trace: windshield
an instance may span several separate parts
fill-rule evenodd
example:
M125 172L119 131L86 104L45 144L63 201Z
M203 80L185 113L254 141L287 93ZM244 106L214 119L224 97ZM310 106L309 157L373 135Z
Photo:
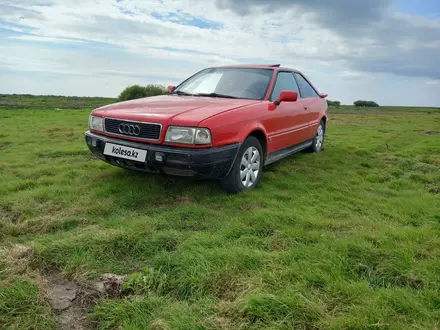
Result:
M269 69L241 68L210 68L200 72L176 88L173 94L189 94L193 95L202 94L210 94L202 96L218 96L236 98L263 100L267 91L273 72L273 70Z

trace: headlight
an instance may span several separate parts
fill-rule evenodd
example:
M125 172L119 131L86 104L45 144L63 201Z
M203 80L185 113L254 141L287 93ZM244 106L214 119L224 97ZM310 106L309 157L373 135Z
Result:
M184 127L170 126L167 131L165 138L165 142L188 144L196 144L200 145L207 144L211 144L211 135L209 129L205 128Z
M90 115L89 122L89 129L103 131L103 119L102 117L98 117L96 116Z

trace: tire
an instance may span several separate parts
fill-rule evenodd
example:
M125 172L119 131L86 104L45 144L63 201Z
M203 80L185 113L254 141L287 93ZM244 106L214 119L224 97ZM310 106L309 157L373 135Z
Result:
M325 130L325 125L324 121L321 120L319 124L315 135L311 146L307 149L311 152L320 152L322 149L324 144Z
M222 186L225 191L229 193L237 193L249 190L255 188L259 183L261 179L264 162L264 156L261 144L257 138L253 136L249 136L240 147L236 159L233 164L230 172L226 178L221 181ZM255 159L255 162L249 162L248 158ZM242 175L244 175L243 181L242 179Z

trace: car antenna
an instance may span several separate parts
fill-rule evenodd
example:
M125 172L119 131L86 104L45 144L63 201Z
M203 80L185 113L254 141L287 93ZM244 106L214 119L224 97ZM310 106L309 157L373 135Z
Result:
M280 67L280 64L273 64L275 65L271 65L271 67Z

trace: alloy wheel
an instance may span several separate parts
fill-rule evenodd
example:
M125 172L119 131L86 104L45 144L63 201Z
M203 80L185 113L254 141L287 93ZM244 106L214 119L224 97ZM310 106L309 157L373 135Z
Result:
M240 179L244 187L248 188L254 185L256 182L260 173L260 153L256 147L250 146L244 153L241 160L240 169Z
M318 151L321 149L323 143L324 131L322 125L319 125L316 135L316 139L315 146Z

